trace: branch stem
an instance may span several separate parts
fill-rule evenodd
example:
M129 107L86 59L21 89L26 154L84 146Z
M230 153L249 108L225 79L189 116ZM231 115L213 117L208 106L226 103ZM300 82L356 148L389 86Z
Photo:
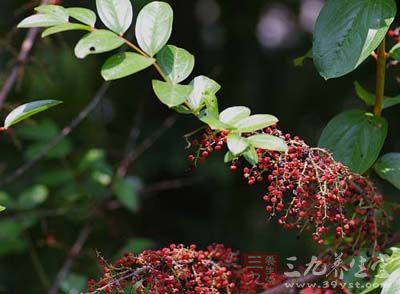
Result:
M376 94L374 107L373 109L374 115L380 117L382 113L384 96L385 83L386 65L386 53L385 44L386 40L384 39L381 43L378 48L377 57L376 80Z

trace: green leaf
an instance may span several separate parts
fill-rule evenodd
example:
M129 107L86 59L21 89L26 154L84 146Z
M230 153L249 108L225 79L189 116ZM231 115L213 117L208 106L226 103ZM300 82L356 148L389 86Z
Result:
M396 4L394 0L328 0L322 9L316 23L314 34L313 53L314 64L321 75L326 79L340 77L352 71L360 65L378 46L384 38L389 27L393 21L396 14Z
M277 151L286 152L288 149L288 147L284 140L276 136L265 134L261 134L257 135L254 135L247 138L250 142L252 146L263 149L273 151Z
M58 25L68 22L63 19L56 16L44 14L36 14L31 16L30 16L21 21L17 26L19 28L23 28L42 27L46 27Z
M241 132L251 132L259 130L275 124L278 122L278 119L274 116L266 114L256 114L258 115L253 115L243 119L234 124L235 127Z
M3 256L7 254L14 253L18 253L22 251L26 248L26 243L22 237L21 239L21 235L24 229L22 225L14 220L5 219L0 221L0 256Z
M201 111L198 117L200 121L201 121L207 124L211 129L216 130L226 130L232 128L232 126L225 124L219 120L217 116L215 116L215 114L208 112L210 111L206 109Z
M369 92L364 88L357 82L354 82L356 91L358 97L364 101L367 105L372 106L375 104L375 95ZM383 102L383 109L386 109L394 106L400 104L400 95L393 97L389 97L385 96Z
M155 1L146 5L138 14L135 31L137 41L141 49L151 56L153 56L165 46L169 39L172 31L173 17L173 11L170 5L164 2Z
M389 153L384 155L376 162L374 166L374 170L377 172L380 177L386 180L392 184L397 188L400 189L400 153Z
M0 205L0 212L4 211L6 208Z
M251 112L249 108L242 106L235 106L226 109L219 114L219 120L224 123L231 125L233 125L245 118L249 117Z
M22 139L38 141L46 141L46 143L54 137L59 133L59 129L57 125L54 121L48 119L44 119L34 124L22 124L16 128L16 132L19 138Z
M61 158L66 156L72 151L72 147L70 142L68 138L63 138L57 145L52 148L47 152L45 157L48 159L52 159ZM28 160L32 160L40 154L47 147L48 143L49 142L36 142L38 143L31 144L24 152L24 157Z
M64 7L57 5L42 5L35 8L35 10L40 14L50 15L58 18L64 20L64 22L67 22L69 18L69 15L67 11Z
M132 5L130 0L96 0L97 11L101 19L105 26L119 35L123 35L128 29L131 25L133 17L133 10Z
M303 66L306 59L310 58L310 59L314 58L312 56L312 49L310 49L305 55L295 58L293 61L294 66L299 67L299 66Z
M75 47L75 55L79 58L84 58L91 54L96 54L105 52L113 50L123 45L125 41L117 35L107 30L96 30L96 31L89 33L82 37Z
M5 192L4 191L0 191L0 204L5 210L5 206L10 208L11 207L13 206L13 201L9 195Z
M251 146L247 151L243 153L244 158L252 165L254 165L258 163L258 155L255 148Z
M20 106L15 109L6 117L4 125L4 128L9 128L9 127L18 123L36 114L62 103L61 101L55 100L40 100L28 103L27 103Z
M224 163L226 163L230 162L236 158L231 151L229 151L225 154L224 159Z
M171 45L166 45L157 55L157 60L160 66L163 71L169 78L173 83L179 83L186 79L190 75L193 70L195 61L194 56L184 49Z
M363 88L361 84L356 81L355 80L354 84L357 96L362 100L364 101L366 105L373 106L375 102L375 96L370 93L364 88Z
M119 53L107 59L103 65L101 71L102 76L106 80L113 80L122 78L131 75L140 71L154 64L155 59L146 57L136 53L128 52L122 52L124 53Z
M192 80L190 84L193 86L193 91L187 101L187 102L191 108L191 109L196 110L200 107L204 101L204 95L208 94L215 95L221 88L221 87L218 83L211 79L205 76L198 76Z
M360 110L353 110L339 114L330 121L324 130L319 141L319 146L329 149L333 154L334 158L346 165L354 172L362 174L372 166L378 157L384 143L387 133L387 122L385 118L380 117L376 117L369 113L366 113Z
M126 178L116 178L113 184L113 190L116 196L123 206L132 212L136 212L139 208L139 200L138 191L141 187L141 183L137 178L133 177L128 177Z
M249 144L249 142L244 138L237 134L231 133L230 133L227 138L227 144L228 148L232 153L234 155L238 155L240 154L248 148Z
M91 31L92 28L88 26L80 24L70 23L64 23L66 24L62 24L51 27L43 31L41 36L43 38L48 36L54 34L61 32L75 30L80 30Z
M400 43L397 43L397 44L393 46L389 52L389 56L393 59L397 60L395 61L400 61Z
M69 16L83 23L92 27L94 27L96 22L96 15L92 10L84 8L78 7L72 7L66 9Z
M185 85L173 84L168 82L164 82L156 80L153 80L153 89L156 95L160 101L170 107L178 106L179 105L186 101L193 89L192 85Z
M48 196L49 192L46 186L42 185L36 185L22 192L18 199L17 207L20 209L29 210L27 209L32 209L38 206L44 202L45 202Z

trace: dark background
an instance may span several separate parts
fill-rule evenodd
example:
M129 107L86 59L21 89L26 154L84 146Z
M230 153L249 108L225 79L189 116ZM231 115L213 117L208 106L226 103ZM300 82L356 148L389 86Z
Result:
M139 120L140 132L136 147L157 130L165 119L173 113L158 101L152 91L150 79L157 76L152 68L142 73L114 82L99 106L54 152L21 177L0 189L8 195L8 210L0 216L0 293L45 293L46 280L52 281L66 259L66 253L85 224L91 224L92 231L63 288L66 293L76 293L86 277L96 277L98 273L94 253L96 249L109 259L115 258L121 248L130 243L130 250L139 251L148 247L158 248L173 243L197 244L203 246L217 241L244 252L255 251L280 253L283 270L286 257L299 256L299 263L309 261L311 255L320 251L309 240L309 235L283 231L274 221L269 222L262 199L264 186L248 187L238 174L232 174L223 162L223 154L213 154L206 163L189 172L183 135L201 126L193 117L178 115L176 123L170 128L129 167L128 175L141 182L145 193L137 193L139 207L135 213L124 208L110 209L116 198L110 187L96 182L97 172L113 173L124 155L132 125ZM275 114L280 120L280 129L299 135L311 145L316 145L322 129L331 118L344 109L365 107L356 97L352 82L356 79L372 92L374 85L374 61L367 61L355 72L341 79L324 81L313 68L312 60L306 60L304 67L293 67L293 59L306 53L311 46L313 25L323 0L279 1L196 0L190 1L170 1L175 13L174 29L171 43L186 49L196 56L196 66L192 76L204 74L218 81L223 86L218 95L221 108L237 105L248 105L254 112ZM7 110L23 102L48 98L64 100L64 104L17 127L13 132L0 135L0 177L6 176L33 156L92 99L102 82L99 72L102 63L109 54L96 55L79 61L73 54L73 48L82 33L71 32L38 41L27 65L1 113L4 118ZM26 31L15 29L17 23L32 12L35 2L3 0L0 4L0 85L6 78ZM47 200L31 209L18 208L20 193L42 184L48 191ZM399 151L398 128L398 107L384 111L391 125L385 151ZM93 149L104 150L105 159L88 172L78 169L88 151ZM389 71L387 95L398 94L397 69L392 67ZM62 4L67 7L77 6L94 7L94 1L65 0ZM176 180L182 188L157 190L157 183ZM30 136L31 132L44 134L41 141ZM135 1L136 12L146 1ZM56 239L56 245L49 244L49 236ZM58 208L68 208L56 216ZM18 225L10 228L10 220ZM38 278L43 267L44 277Z

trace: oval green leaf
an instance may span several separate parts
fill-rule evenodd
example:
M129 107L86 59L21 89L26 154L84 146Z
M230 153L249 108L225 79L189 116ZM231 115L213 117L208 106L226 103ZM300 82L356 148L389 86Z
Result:
M6 117L4 125L4 128L9 128L9 127L18 123L38 113L48 109L62 103L61 101L55 100L38 100L40 101L36 101L21 105L15 109Z
M163 71L169 78L173 83L179 83L186 79L191 73L193 71L195 60L194 56L184 49L171 45L166 45L157 55L157 60L160 66Z
M260 134L258 135L254 135L247 138L250 142L252 146L263 149L273 151L277 151L286 152L288 149L288 147L284 140L278 137L272 135L264 134Z
M51 27L43 31L41 37L42 35L42 38L58 33L66 31L76 30L80 30L91 31L92 28L89 26L80 24L72 23L64 23L66 24L62 24L55 26Z
M340 77L352 71L370 55L378 46L384 38L389 27L393 21L396 14L396 4L394 0L328 0L322 10L316 22L312 52L315 66L321 75L326 79Z
M164 2L155 1L146 5L138 14L135 31L137 41L141 49L151 56L153 56L161 50L165 46L169 39L172 32L173 16L173 11L170 5Z
M228 148L232 153L234 155L238 155L245 151L249 146L249 143L247 139L240 136L240 135L232 133L230 133L227 137L227 144Z
M66 9L69 16L83 23L92 27L94 27L96 22L96 15L92 10L84 8L76 7L72 7Z
M107 59L103 65L101 71L102 76L106 80L113 80L125 77L131 75L144 69L152 65L155 61L155 59L146 57L136 53L128 52L119 53Z
M250 147L247 151L243 153L244 158L252 165L254 165L258 163L258 155L255 148L252 146L250 146Z
M236 106L225 109L219 115L219 120L224 123L231 125L233 125L239 121L250 116L251 111L249 108L242 106Z
M123 45L125 41L117 35L110 31L106 30L97 30L83 36L80 40L75 47L75 55L79 58L84 58L91 54L96 54L105 52L113 50Z
M127 31L130 26L132 22L133 16L133 10L132 5L130 0L96 0L97 11L101 19L105 26L119 35L123 35Z
M189 96L193 89L192 85L185 85L173 84L168 82L164 82L156 80L153 80L152 86L155 93L159 100L163 103L170 107L178 106L184 102Z
M141 183L137 178L131 177L125 178L116 178L114 182L112 187L115 194L117 198L124 207L133 212L136 212L139 208L139 201L138 192L141 187Z
M42 185L36 185L22 192L18 199L17 206L20 209L31 209L36 207L45 202L48 196L49 192L48 188L46 186Z
M0 212L4 211L6 208L5 207L0 205Z
M241 132L251 132L259 130L275 124L278 122L278 119L274 116L266 114L256 114L258 115L253 115L243 119L234 124L235 127Z
M384 155L374 164L374 169L380 177L386 180L392 184L397 188L400 190L400 153L389 153Z
M68 22L63 19L52 15L40 14L36 14L31 16L30 16L21 21L17 26L19 28L43 27L46 27L58 25Z
M387 120L381 117L376 117L369 113L359 110L353 110L339 114L331 120L323 131L319 141L319 146L330 150L336 160L341 162L349 167L353 172L362 174L368 170L374 163L378 157L384 143L387 133Z
M44 14L53 16L64 20L64 22L67 22L69 18L69 15L64 7L57 5L43 5L36 7L34 10L41 14Z
M198 76L192 80L190 84L193 86L193 91L187 101L189 106L194 110L197 110L207 98L203 97L207 94L215 95L221 88L221 87L218 83L211 79L205 76Z

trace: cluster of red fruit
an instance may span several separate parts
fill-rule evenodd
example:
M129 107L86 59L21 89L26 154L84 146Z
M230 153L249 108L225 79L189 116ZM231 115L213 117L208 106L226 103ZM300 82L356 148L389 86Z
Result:
M371 253L375 253L386 241L385 229L391 218L383 208L383 198L367 178L353 173L344 165L334 160L331 154L324 149L310 147L298 137L293 137L289 134L284 135L274 126L259 132L277 136L285 140L288 146L288 152L284 153L257 149L258 163L252 166L241 157L234 160L229 168L233 171L241 170L243 177L250 186L259 183L265 185L267 192L262 196L266 204L266 211L272 216L278 217L278 222L286 229L295 228L312 232L312 239L319 244L324 244L329 234L334 235L333 242L336 250L340 249L343 253L354 254L361 248L373 248ZM189 156L189 160L195 162L202 161L213 151L219 151L225 143L227 132L215 132L209 129L202 135L201 140L193 143L198 149L196 153Z
M182 293L191 294L200 293L204 294L235 293L256 293L257 283L250 272L238 265L238 254L220 244L207 246L206 250L197 250L195 244L188 247L174 244L160 250L147 250L136 256L128 252L113 264L108 264L103 258L99 258L99 262L103 269L103 276L99 281L89 280L88 285L90 293L118 293L128 289L133 291L128 293L141 293L157 294Z
M388 35L389 37L394 39L396 43L400 43L400 27L398 27L394 29L388 31Z

